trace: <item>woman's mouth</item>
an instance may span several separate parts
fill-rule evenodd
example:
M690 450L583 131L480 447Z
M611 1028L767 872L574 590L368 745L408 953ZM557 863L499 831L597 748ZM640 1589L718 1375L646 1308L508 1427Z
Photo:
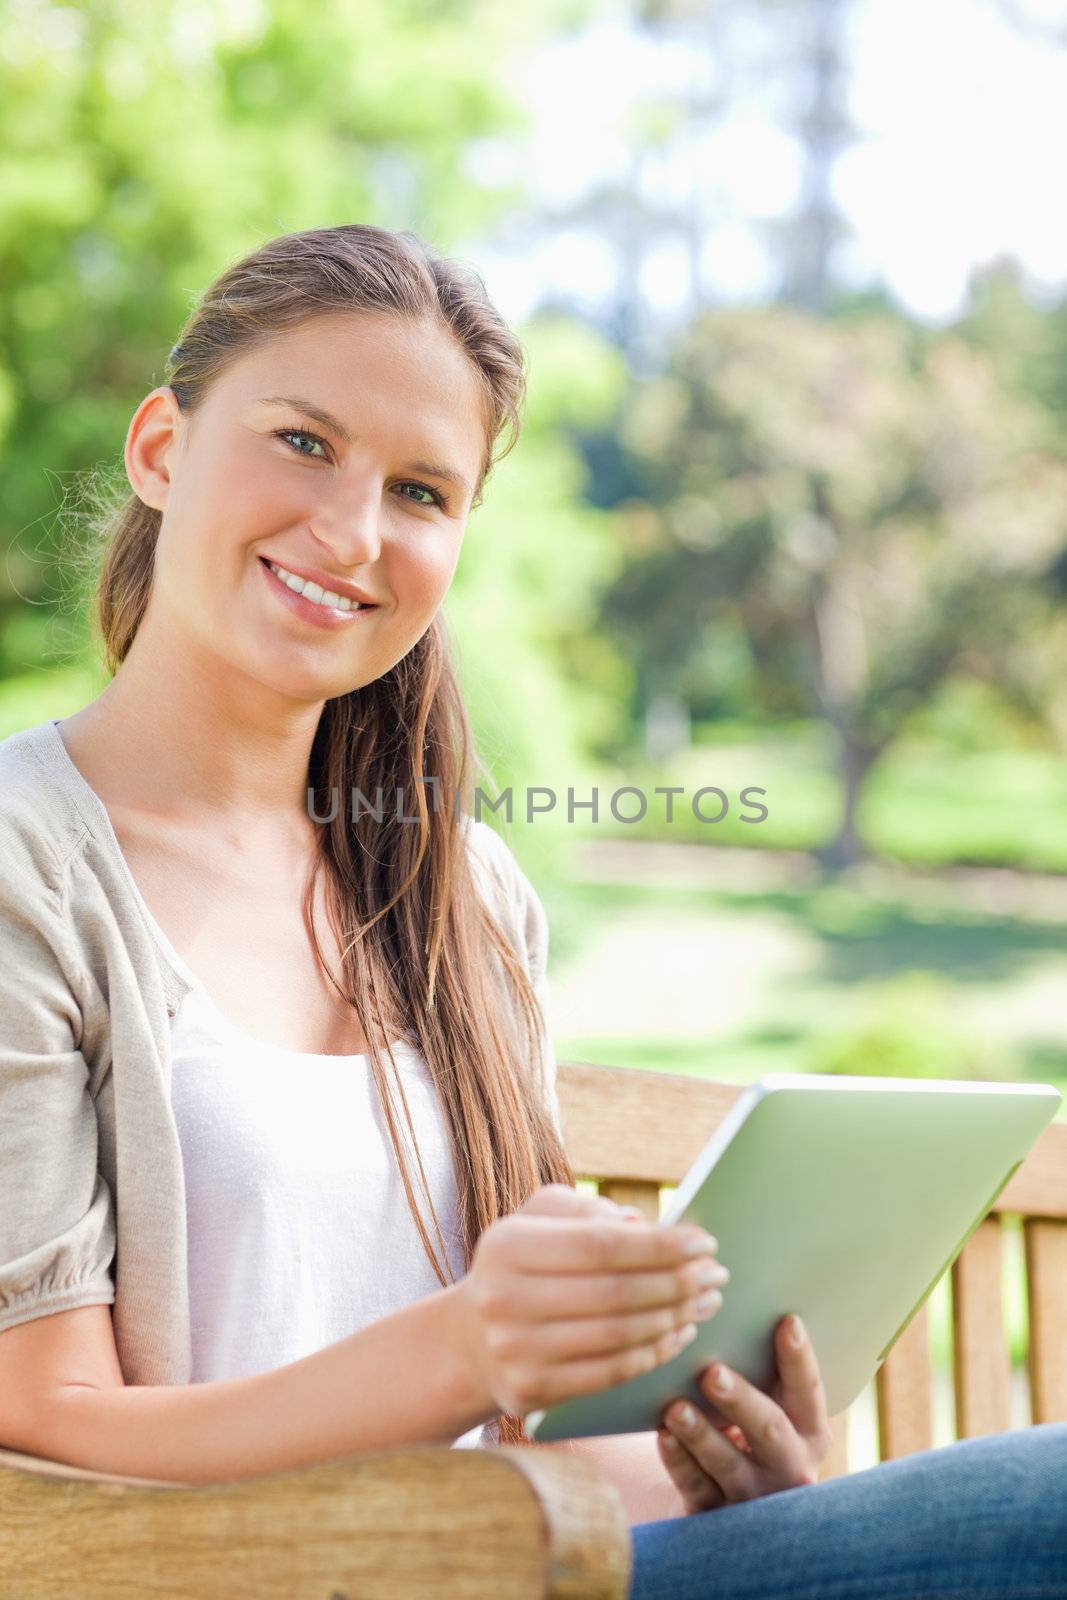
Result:
M261 556L258 560L269 586L283 604L296 616L320 627L333 628L344 627L368 618L379 610L380 606L350 602L344 597L334 595L332 600L325 598L331 591L324 592L320 586L303 579Z

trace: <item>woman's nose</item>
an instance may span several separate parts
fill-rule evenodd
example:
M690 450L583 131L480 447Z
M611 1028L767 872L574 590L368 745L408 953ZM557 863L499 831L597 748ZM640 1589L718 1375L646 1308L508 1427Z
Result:
M328 514L320 513L311 523L312 534L330 553L335 564L342 566L355 566L375 561L381 553L381 507L369 497L362 497L359 504L350 504L344 509L338 508Z

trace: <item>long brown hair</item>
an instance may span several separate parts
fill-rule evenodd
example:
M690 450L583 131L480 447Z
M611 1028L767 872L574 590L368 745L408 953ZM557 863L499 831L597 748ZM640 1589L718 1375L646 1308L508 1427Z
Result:
M446 1285L447 1254L389 1041L404 1036L421 1050L436 1084L450 1141L460 1203L465 1268L480 1234L492 1221L517 1209L541 1183L576 1181L543 1097L540 1067L546 1024L520 957L480 896L470 866L466 829L479 762L440 615L405 657L376 681L326 701L313 742L308 771L309 811L324 821L302 908L310 939L327 973L311 915L316 877L323 871L326 906L343 957L333 985L358 1015L412 1215L442 1286ZM169 383L183 412L194 412L221 371L251 346L323 313L368 311L435 322L452 332L480 377L486 442L474 506L492 466L517 440L525 391L524 349L492 305L477 273L434 252L414 233L352 224L281 235L232 265L204 292L171 352ZM93 609L109 674L117 672L134 639L149 597L161 514L130 493L97 520L95 546L103 552ZM443 1258L438 1261L413 1192L382 1057L389 1057ZM400 789L405 804L377 811L349 804L354 790L375 804L379 788L390 799ZM503 1416L498 1430L503 1443L529 1442L519 1417ZM507 426L512 436L496 458L493 449ZM418 827L400 820L417 807Z

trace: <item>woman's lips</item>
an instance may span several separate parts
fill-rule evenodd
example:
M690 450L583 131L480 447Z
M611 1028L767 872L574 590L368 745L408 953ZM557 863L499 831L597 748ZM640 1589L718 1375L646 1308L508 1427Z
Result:
M321 628L332 629L344 628L367 620L377 612L378 606L363 606L347 611L308 600L300 593L291 589L273 571L264 557L259 557L259 563L269 586L278 597L296 616Z

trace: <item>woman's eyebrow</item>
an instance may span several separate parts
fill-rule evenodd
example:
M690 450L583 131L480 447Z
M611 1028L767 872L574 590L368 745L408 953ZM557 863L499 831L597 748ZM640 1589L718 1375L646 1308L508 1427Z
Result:
M305 398L289 396L271 396L262 398L260 403L286 406L295 409L333 431L341 438L350 443L352 439L350 432L340 420L327 411ZM425 460L408 462L407 470L417 471L453 483L465 493L472 493L471 487L464 476L452 468Z
M334 431L347 442L351 442L351 436L344 424L330 413L309 400L298 397L276 395L262 398L261 403L287 406L300 411Z

